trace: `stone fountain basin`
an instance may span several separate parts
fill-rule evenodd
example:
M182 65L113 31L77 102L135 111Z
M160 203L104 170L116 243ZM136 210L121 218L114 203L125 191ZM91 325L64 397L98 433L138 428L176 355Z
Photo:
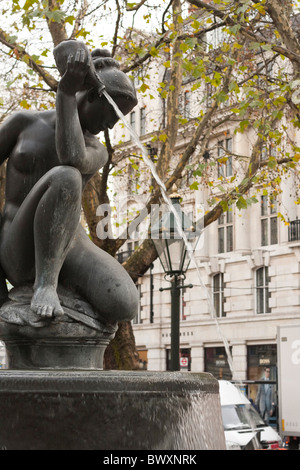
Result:
M225 442L221 416L218 381L209 374L205 373L175 372L75 371L31 371L3 370L0 374L0 448L12 450L225 450Z

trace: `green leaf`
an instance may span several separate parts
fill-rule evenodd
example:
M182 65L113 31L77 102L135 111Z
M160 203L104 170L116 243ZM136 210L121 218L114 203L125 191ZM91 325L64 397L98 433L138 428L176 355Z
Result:
M260 43L256 42L251 42L249 46L250 50L254 50L255 51L259 49L260 49L261 45Z
M247 205L250 205L258 202L258 200L253 196L251 197L246 199Z
M148 88L149 90L149 86L146 84L144 83L140 86L139 91L142 91L140 92L145 93Z
M272 45L265 44L261 46L262 49L268 51L272 50Z
M149 52L151 56L156 57L159 55L158 50L158 49L153 46L152 46Z
M236 35L239 30L240 30L241 26L240 24L236 24L236 25L230 27L229 30L233 35Z
M223 212L227 212L229 209L228 202L224 200L222 200L221 199L220 204L223 210Z
M47 15L45 16L51 20L51 21L56 22L60 22L64 19L65 15L65 13L59 10L55 10L53 11L47 10L45 14Z
M196 20L195 20L191 23L191 27L196 30L198 30L200 26L200 23Z
M194 181L189 187L189 189L194 190L198 190L199 184L197 181Z
M222 91L218 94L217 99L217 101L221 103L223 103L228 100L228 95L223 91Z
M239 210L246 209L247 207L247 202L243 196L242 197L241 195L237 201L236 205Z
M30 107L30 105L27 100L23 99L19 104L20 104L20 106L26 109L29 109Z
M68 24L73 25L74 21L75 21L75 17L72 15L70 15L66 17L64 21L67 23L70 23Z
M199 41L195 38L189 38L189 37L185 39L185 42L192 50L198 42Z
M159 136L159 140L165 142L166 142L167 138L168 138L167 134L162 134Z
M189 50L189 45L185 43L181 43L180 46L180 50L184 52L187 52L188 48Z
M270 158L267 164L268 168L273 169L276 167L277 163L276 159L274 157L270 157Z

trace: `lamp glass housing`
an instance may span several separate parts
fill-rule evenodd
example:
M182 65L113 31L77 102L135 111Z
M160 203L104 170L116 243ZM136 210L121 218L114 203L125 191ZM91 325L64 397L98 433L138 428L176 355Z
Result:
M176 221L174 213L171 210L164 214L160 220L151 228L152 239L154 244L163 268L166 274L184 274L188 269L190 262L190 254L188 251L189 248L193 253L199 238L199 236L192 221L181 209L179 197L171 197L172 204L177 214ZM182 237L182 233L178 229L178 225L177 221L180 221L182 231L183 231L188 242L188 248L186 245L185 241Z

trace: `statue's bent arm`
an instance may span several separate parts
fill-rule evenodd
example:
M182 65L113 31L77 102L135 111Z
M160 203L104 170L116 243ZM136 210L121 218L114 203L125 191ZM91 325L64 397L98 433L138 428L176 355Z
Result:
M68 165L73 166L83 173L87 156L85 141L82 126L79 118L78 107L78 103L76 97L77 92L81 90L83 85L84 79L89 69L89 57L83 51L79 51L74 58L71 54L68 60L67 68L62 78L59 82L56 99L56 146L59 162L63 165Z
M0 127L0 165L9 157L11 153L17 142L19 136L22 131L28 125L30 121L31 113L27 112L17 112L8 117Z

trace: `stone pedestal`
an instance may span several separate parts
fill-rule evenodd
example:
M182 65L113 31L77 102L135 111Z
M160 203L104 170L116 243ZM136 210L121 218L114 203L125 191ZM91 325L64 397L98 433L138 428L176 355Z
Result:
M53 323L48 327L34 329L23 326L22 327L0 322L1 340L5 343L8 366L9 370L36 370L45 369L56 370L102 370L103 366L104 352L114 334L101 332L93 329L90 329L79 323Z
M152 372L80 371L7 371L0 372L0 448L11 450L184 450L225 449L225 444L217 382L210 374L198 374L174 372Z
M32 289L28 287L15 289L9 293L10 299L0 308L0 339L5 343L9 370L38 370L43 369L82 370L102 370L105 349L113 338L117 330L117 323L100 322L99 317L87 303L81 299L75 297L71 294L67 295L65 291L59 290L60 299L64 309L64 316L56 318L43 318L32 312L30 305L32 294Z

